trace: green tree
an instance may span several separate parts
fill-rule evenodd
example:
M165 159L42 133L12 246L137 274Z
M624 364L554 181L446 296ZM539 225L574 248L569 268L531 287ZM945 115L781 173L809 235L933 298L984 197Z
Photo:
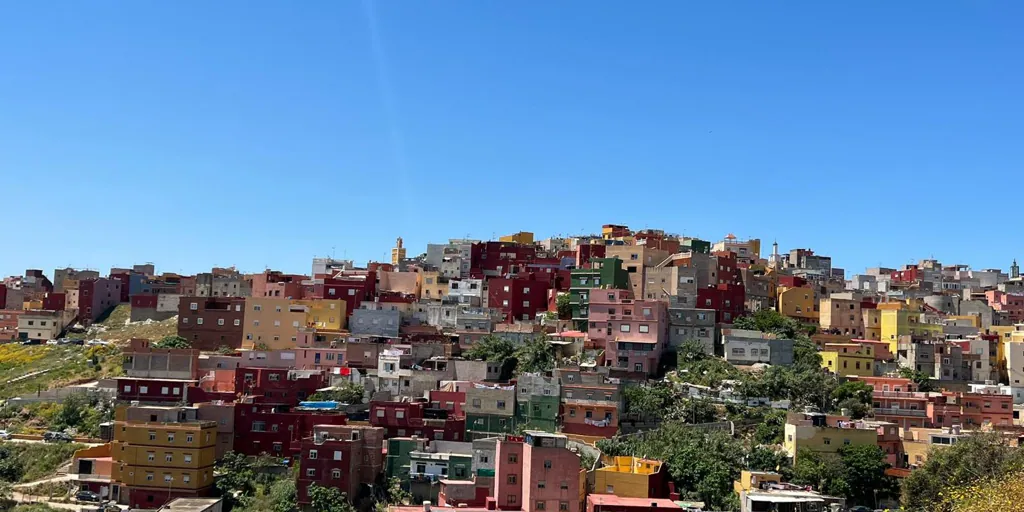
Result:
M838 385L832 392L832 399L838 402L849 399L855 399L860 402L867 405L872 404L873 388L861 380L850 380Z
M164 337L152 344L152 348L167 349L186 349L191 348L190 342L183 337L176 335L169 335Z
M0 447L0 480L8 482L16 482L20 481L24 473L24 466L22 462L15 453L6 447Z
M690 424L698 424L716 422L722 419L719 411L716 405L712 401L701 398L690 398L681 400L676 404L671 413L672 418L681 420Z
M998 478L1016 469L1024 468L1024 451L1008 446L998 433L978 433L969 437L959 439L957 443L951 446L934 446L929 450L926 462L903 480L901 502L903 509L915 511L949 511L951 506L942 498L943 493L953 489L964 488L982 480Z
M571 320L572 316L572 311L570 301L570 295L567 293L560 293L556 298L556 302L558 318L562 320Z
M90 403L88 396L83 392L77 392L66 396L62 403L59 411L54 418L53 427L57 430L62 430L68 428L78 428L83 425Z
M754 434L754 438L757 443L766 445L773 444L781 444L783 441L783 435L786 418L786 410L773 409L765 414L764 419L755 429Z
M675 399L675 394L671 387L662 383L648 382L647 384L631 385L624 390L625 409L627 414L635 417L656 419L663 417L668 411Z
M907 366L903 366L899 368L899 375L903 378L909 379L916 384L919 391L926 392L935 391L935 387L928 375L911 367Z
M260 485L253 496L242 497L239 506L235 509L244 512L292 512L298 509L295 480L290 478L279 478L274 480L268 485Z
M480 360L496 363L503 363L514 356L516 352L516 347L510 340L492 335L487 335L482 338L463 354L469 359Z
M554 347L547 340L545 336L538 336L528 340L519 347L515 352L515 357L517 361L516 373L533 373L551 371L555 365L555 360Z
M834 496L845 497L850 493L850 485L847 480L846 469L841 458L835 454L819 454L815 452L801 452L798 457L793 467L791 482L800 485L810 485L822 493Z
M349 503L347 495L336 488L332 487L325 487L313 484L308 487L308 491L312 509L316 512L355 512L354 507Z
M365 393L365 389L363 385L348 382L343 385L334 389L317 392L310 396L308 400L317 401L335 401L347 404L359 404L363 403Z
M753 471L770 471L784 473L790 473L791 471L788 455L783 451L775 447L759 445L751 448L746 456L746 469Z
M755 330L778 335L783 338L795 338L800 330L800 324L796 321L772 309L762 309L751 315L747 315L734 320L733 327L739 329Z
M588 471L594 468L597 458L589 452L585 451L580 453L580 467Z
M849 485L849 489L845 497L854 504L868 506L873 508L877 507L879 498L883 498L895 494L897 486L894 478L885 475L885 470L891 466L885 461L885 454L877 445L862 445L858 446L844 446L838 451L845 470L845 479Z
M869 415L870 409L868 405L854 398L848 398L838 403L836 409L840 412L844 411L853 419L861 419Z
M241 504L245 497L254 495L256 488L256 476L252 461L246 455L233 451L226 453L216 465L215 470L217 477L215 483L216 488L230 505L235 506Z

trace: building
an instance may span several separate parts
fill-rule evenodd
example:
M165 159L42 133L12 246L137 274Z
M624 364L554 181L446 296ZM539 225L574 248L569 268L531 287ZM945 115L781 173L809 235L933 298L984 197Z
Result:
M466 415L466 433L464 440L470 441L490 436L509 434L515 432L517 426L516 407L516 392L515 385L508 385L496 383L475 383L466 389L466 400L464 408Z
M557 431L560 406L561 389L557 378L540 374L531 374L527 373L519 376L517 380L517 424L529 429L550 432Z
M223 509L223 498L176 498L158 510L158 512L221 512Z
M401 313L396 309L373 309L361 307L352 312L349 328L353 335L362 336L398 337L401 329Z
M279 271L266 270L262 272L251 276L251 297L270 297L290 299L300 299L305 298L306 286L302 283L310 279L306 275L285 274Z
M608 288L617 289L626 289L630 287L629 275L623 266L622 260L617 258L593 258L587 267L574 269L571 273L570 298L573 319L579 330L585 330L586 323L589 316L589 296L595 290Z
M668 336L668 346L674 349L679 347L689 340L697 341L703 346L706 354L715 354L716 330L715 318L717 313L711 309L703 309L676 307L669 305L668 314L669 329Z
M495 467L494 497L497 508L537 512L555 511L570 512L580 512L585 494L585 473L580 467L579 456L567 448L567 438L563 435L532 431L527 431L523 437L507 436L497 441Z
M387 438L413 436L432 440L459 441L465 440L466 418L449 412L448 407L430 407L431 404L420 401L372 401L370 405L370 424L385 429ZM462 406L467 409L468 402Z
M586 512L642 512L677 511L681 512L690 508L683 508L682 502L664 498L638 498L607 494L589 494L586 499Z
M587 332L590 340L596 348L605 350L604 365L634 373L655 374L667 336L667 303L661 301L633 300L629 290L607 290L594 290L590 297L590 312Z
M606 377L600 373L582 371L578 368L557 368L555 372L558 377L562 392L561 422L563 433L586 436L611 438L617 433L622 409L622 396L618 381Z
M992 307L995 312L1004 312L1010 321L1015 324L1024 322L1024 295L1007 293L997 290L986 290L985 295L988 305Z
M716 323L731 323L735 319L743 315L745 310L745 287L741 284L721 284L711 287L697 289L697 308L712 309L716 311Z
M815 292L812 288L806 287L790 287L780 286L778 289L777 304L778 310L781 314L801 321L813 323L819 323L819 312Z
M131 304L130 319L133 322L139 322L147 320L159 321L167 319L177 315L181 298L180 294L163 294L142 293L131 295L127 301Z
M834 374L839 375L874 376L875 359L874 350L870 344L848 343L826 343L820 354L822 361L822 367Z
M536 279L533 274L526 274L522 277L512 278L492 278L488 280L488 307L501 309L504 313L506 322L533 320L537 315L542 314L548 309L548 297L549 283Z
M864 327L864 318L860 298L851 293L834 293L820 301L819 324L822 329L833 333L857 337L865 336Z
M234 425L235 437L233 447L233 451L253 456L265 453L281 457L291 457L299 454L303 440L311 436L314 426L329 425L346 425L347 416L339 408L329 409L287 405L244 398L234 405Z
M153 348L147 339L132 339L123 351L123 366L126 376L138 378L196 380L199 375L199 350L193 349L169 349Z
M269 349L284 349L296 347L298 333L302 329L314 328L321 331L338 332L345 328L346 322L346 304L344 300L334 299L321 299L301 300L272 297L247 297L245 301L243 322L244 344L247 348L259 346Z
M201 497L209 495L213 488L217 424L209 421L167 422L140 422L119 420L114 422L111 447L112 461L111 477L116 487L112 494L119 497L119 502L127 504L133 508L156 508L176 497Z
M36 310L25 310L16 315L10 314L16 316L18 335L18 339L25 340L45 341L58 338L67 326L74 320L75 310L56 311Z
M783 446L788 455L796 461L800 455L810 452L818 454L834 454L846 446L877 446L880 424L862 420L856 421L840 416L832 416L819 413L789 413L785 424ZM887 427L896 428L893 424L886 423L882 426L883 430Z
M750 365L758 363L765 363L773 365L792 365L794 361L794 340L788 339L777 339L771 334L751 330L725 329L723 335L724 354L727 361L735 365Z
M711 252L718 252L729 251L737 254L737 262L745 266L756 265L761 260L760 253L760 248L761 244L759 239L751 239L743 241L738 240L736 236L730 233L722 240L712 245Z
M512 243L526 245L534 245L534 234L530 232L525 232L521 231L511 235L501 236L499 239L500 242Z
M80 491L90 491L96 493L102 500L111 499L116 501L117 497L112 495L113 488L111 446L108 442L107 444L85 448L76 451L72 459L71 466L68 471L68 475Z
M661 461L625 456L621 457L606 457L604 466L593 470L593 476L594 482L593 493L612 495L624 498L665 498L668 493L666 469Z
M406 259L406 250L403 245L403 241L401 237L396 238L396 245L391 251L391 264L397 266L404 260Z
M195 295L201 297L247 297L251 295L251 282L232 267L224 269L214 268L210 273L200 273L195 276Z
M86 279L78 281L76 288L66 290L66 307L78 311L77 321L87 327L118 304L121 298L121 282L116 280L104 278L96 278L94 279Z
M246 299L241 297L194 297L184 296L180 299L178 311L178 334L188 340L193 348L208 351L217 351L221 346L236 349L241 348L243 338L243 324L245 303Z
M360 494L360 486L371 485L375 483L378 476L384 468L383 452L384 430L374 426L328 425L313 425L312 435L302 440L300 454L299 469L296 483L297 499L300 506L310 506L309 486L313 484L323 487L335 488L346 494L351 502Z
M77 288L80 280L100 279L100 275L98 271L92 270L77 270L72 268L54 269L54 280L52 284L53 291L58 292L65 292L71 289Z

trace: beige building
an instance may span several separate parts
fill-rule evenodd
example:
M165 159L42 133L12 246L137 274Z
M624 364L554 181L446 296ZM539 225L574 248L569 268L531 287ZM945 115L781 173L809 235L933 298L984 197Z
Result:
M75 310L56 311L36 310L26 310L18 318L18 328L19 338L25 340L39 340L44 341L58 338L65 328L75 317Z
M244 348L252 348L263 345L270 349L280 349L295 348L299 328L314 328L325 331L339 331L344 329L346 321L346 304L344 300L317 299L309 300L300 300L264 297L247 297L246 301L243 324Z
M838 334L847 335L856 338L864 337L864 317L859 297L850 292L843 293L832 293L829 297L820 301L819 323L822 330L834 330Z
M881 340L881 310L872 308L862 308L862 313L864 333L863 339L874 340Z
M670 256L670 252L641 245L615 245L606 247L606 258L618 258L622 260L622 266L629 274L630 283L634 297L639 299L645 297L646 271L659 265Z

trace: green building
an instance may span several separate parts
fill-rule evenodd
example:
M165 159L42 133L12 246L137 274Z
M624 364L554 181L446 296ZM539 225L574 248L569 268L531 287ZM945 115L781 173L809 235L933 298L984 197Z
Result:
M490 385L476 384L466 390L466 401L463 407L466 417L466 431L465 440L469 441L497 435L511 434L516 432L517 423L516 412L516 386L506 384L496 384Z
M553 433L557 431L560 402L560 387L556 378L540 374L522 374L517 381L517 425L532 430L540 430Z
M680 252L686 252L710 254L712 242L694 238L688 238L690 239L685 239L680 242Z
M594 289L630 289L629 273L622 265L622 261L618 258L595 258L590 260L591 268L574 269L571 273L570 298L573 319L577 329L581 331L587 331L587 320L589 316L589 299L590 291Z
M392 438L387 441L388 453L385 462L385 472L388 478L398 478L403 488L411 493L414 502L430 501L436 505L442 479L471 480L473 473L473 443L435 440L431 441L421 438Z

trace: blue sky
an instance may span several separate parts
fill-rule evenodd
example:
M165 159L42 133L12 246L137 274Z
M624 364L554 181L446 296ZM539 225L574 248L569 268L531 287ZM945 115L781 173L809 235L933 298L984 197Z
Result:
M730 232L832 255L834 264L855 271L880 264L895 266L924 257L1006 268L1013 256L1024 256L1024 237L1013 214L1024 154L1024 69L1020 65L1024 4L1017 2L704 2L304 1L132 2L126 1L0 2L0 188L5 194L9 237L0 254L0 274L67 265L100 268L152 260L159 270L197 272L214 265L306 271L314 254L385 260L397 235L416 254L430 241L530 230L542 235L598 230L603 222L655 228L716 240ZM23 224L35 230L31 238L9 226Z

